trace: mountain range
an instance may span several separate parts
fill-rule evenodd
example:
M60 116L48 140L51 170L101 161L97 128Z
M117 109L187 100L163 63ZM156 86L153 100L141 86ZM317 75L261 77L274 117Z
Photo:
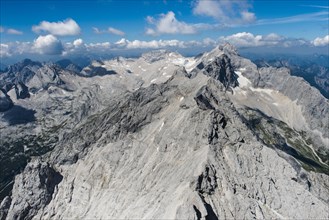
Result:
M89 65L82 68L69 60L62 60L56 63L44 63L26 60L10 66L0 73L0 201L0 219L223 219L273 219L329 219L329 131L328 67L313 63L306 68L299 63L260 59L252 61L241 56L232 45L226 44L194 57L185 57L176 52L161 50L145 53L137 58L118 57L110 60L94 60ZM312 81L306 80L308 72L312 74Z

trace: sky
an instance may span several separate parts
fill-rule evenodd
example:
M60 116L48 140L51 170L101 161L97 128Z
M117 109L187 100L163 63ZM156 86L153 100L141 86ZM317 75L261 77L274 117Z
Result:
M198 53L222 43L228 42L242 50L247 48L255 51L266 48L270 51L284 48L287 52L296 51L327 53L329 45L329 5L328 0L313 0L309 1L287 0L147 0L79 0L64 0L60 1L42 0L0 0L0 41L1 45L0 56L1 60L28 57L62 58L84 54L94 55L101 54L132 54L141 51L161 48L192 53Z

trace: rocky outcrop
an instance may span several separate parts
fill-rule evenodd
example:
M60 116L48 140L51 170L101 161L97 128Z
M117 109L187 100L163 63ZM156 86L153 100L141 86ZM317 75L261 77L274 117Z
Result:
M0 112L3 112L9 110L13 105L13 103L9 96L2 90L0 88Z
M42 64L38 62L34 62L28 59L23 60L23 61L13 65L9 66L6 72L0 74L0 87L2 88L8 84L16 84L17 82L21 82L25 84L34 76L36 72L42 65Z
M134 133L140 130L144 126L152 121L152 116L161 110L167 102L166 97L162 94L167 90L163 87L153 83L150 87L141 89L131 94L127 94L124 101L120 100L120 101L105 109L98 117L92 116L85 123L64 136L62 142L62 147L54 151L51 155L57 163L71 164L77 162L78 159L84 157L86 153L92 145L96 143L103 144L120 140L127 136L128 133Z
M74 64L69 64L69 65L65 67L65 69L76 73L80 73L82 69L82 68Z
M19 81L16 85L15 83L14 89L15 87L16 98L18 99L22 99L29 98L30 96L28 89L28 88L24 83L20 82Z
M43 162L39 160L36 160L29 163L25 169L22 175L17 176L13 189L11 199L5 198L0 208L2 216L6 216L7 219L32 219L36 215L38 211L46 206L51 200L56 187L62 180L62 176L56 171L47 163ZM8 204L10 201L10 206L8 210ZM4 212L9 211L6 213Z
M238 86L237 76L234 71L232 66L231 65L230 60L228 56L224 54L219 57L216 57L214 61L204 67L204 74L213 78L220 81L224 86L226 90L231 87L235 87Z

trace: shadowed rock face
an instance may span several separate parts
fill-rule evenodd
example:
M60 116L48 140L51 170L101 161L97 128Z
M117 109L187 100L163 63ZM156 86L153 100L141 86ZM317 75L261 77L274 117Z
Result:
M299 85L308 87L280 69L259 69L253 64L238 55L234 49L227 44L193 60L166 52L156 52L139 59L119 59L96 63L108 72L113 70L117 73L85 78L65 72L58 74L56 69L44 68L44 76L52 76L55 81L58 75L62 81L77 89L70 91L64 90L61 84L53 83L51 87L37 92L28 99L32 103L36 103L35 122L9 126L3 131L6 139L5 148L9 150L8 155L16 155L13 145L26 155L34 149L38 152L25 167L15 178L13 189L0 204L0 217L10 219L16 218L57 219L73 218L82 219L98 218L103 219L241 219L262 219L283 218L302 219L327 218L329 204L327 147L321 139L317 145L307 126L304 130L297 130L289 126L285 121L266 115L253 104L265 100L271 100L272 96L279 94L289 103L295 103L290 88ZM297 97L305 114L314 115L313 123L320 121L319 117L327 116L326 110L317 115L304 109L317 109L318 102L307 102L307 97ZM242 96L250 99L249 108L238 102ZM27 130L36 136L30 140L25 140ZM281 109L282 103L265 107ZM38 149L26 143L38 144ZM319 131L325 130L319 122ZM26 104L26 100L17 100L22 104ZM14 136L14 129L21 129ZM42 134L33 132L42 130ZM36 80L35 85L41 82Z
M238 86L238 82L237 80L238 76L235 74L229 58L228 56L224 54L219 57L216 57L214 61L204 67L204 74L213 78L220 81L224 86L226 90L230 87L234 88L234 87Z
M3 115L3 117L8 123L10 125L26 124L27 123L34 122L36 119L35 115L36 111L19 106L13 106L10 110L6 111Z
M22 99L29 98L30 96L28 89L28 88L24 83L20 82L18 83L14 86L16 94L17 99Z
M13 104L12 100L10 98L4 91L0 89L0 112L3 112L9 110L11 107L12 109Z

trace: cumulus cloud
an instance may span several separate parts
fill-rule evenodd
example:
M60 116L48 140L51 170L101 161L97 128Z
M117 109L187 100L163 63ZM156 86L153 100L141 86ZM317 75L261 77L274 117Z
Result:
M58 40L55 36L51 35L48 35L44 36L40 36L34 41L33 48L37 52L41 54L51 55L55 55L62 54L62 53L64 50L63 46L60 40Z
M249 4L247 0L210 0L212 1L206 0L198 0L194 2L193 12L195 15L199 15L211 17L215 19L220 22L224 26L231 26L245 24L253 23L256 19L256 15L252 12L250 12L251 5Z
M265 41L263 36L261 35L253 35L252 33L242 32L241 33L237 33L229 36L223 37L220 38L220 40L224 42L228 42L238 47L248 47L263 46L269 42ZM272 43L272 44L276 44L278 42L276 41L268 41Z
M120 36L124 36L125 34L126 33L118 29L112 27L108 27L108 29L106 30L100 30L99 28L95 27L93 27L94 33L99 34L109 33L112 34Z
M83 41L80 37L79 39L77 39L73 41L73 45L76 47L78 47L82 45L83 45Z
M72 19L67 19L63 21L53 22L43 21L38 25L34 25L32 28L33 31L37 33L43 32L47 32L53 35L60 36L69 36L76 35L80 34L81 30L78 24Z
M114 44L117 48L132 49L156 49L170 47L178 47L182 48L185 47L183 41L175 40L158 40L146 41L136 40L130 41L123 38L122 39L114 43L116 44Z
M315 38L312 42L313 45L316 46L324 46L329 45L329 35L326 35L326 36L322 38L320 37Z
M184 22L177 20L174 12L170 11L166 14L161 14L158 20L150 16L149 15L146 19L149 25L155 26L154 27L146 29L146 34L150 35L171 34L194 34L198 31L197 30L196 26L192 24L188 24Z

